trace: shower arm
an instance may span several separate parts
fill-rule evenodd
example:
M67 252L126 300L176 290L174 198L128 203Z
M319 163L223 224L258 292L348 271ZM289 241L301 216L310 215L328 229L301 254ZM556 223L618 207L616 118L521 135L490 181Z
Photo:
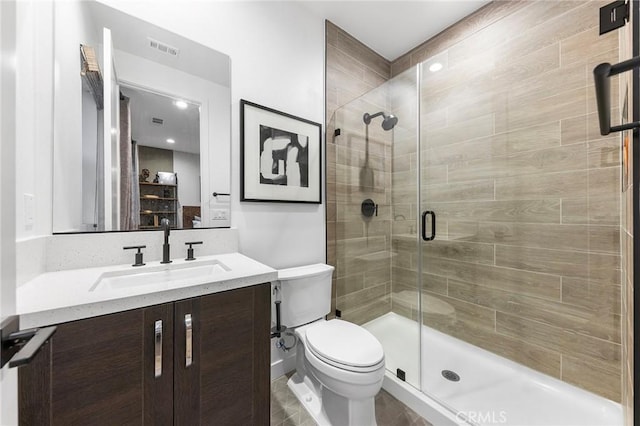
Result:
M368 126L371 122L372 119L377 117L380 116L385 116L384 112L381 111L374 114L365 113L363 116L363 120L366 125Z
M640 67L640 56L638 56L614 65L607 63L602 63L595 67L593 71L600 130L601 135L605 136L612 132L617 132L636 128L640 127L640 121L622 124L618 126L611 126L610 107L610 82L609 77Z

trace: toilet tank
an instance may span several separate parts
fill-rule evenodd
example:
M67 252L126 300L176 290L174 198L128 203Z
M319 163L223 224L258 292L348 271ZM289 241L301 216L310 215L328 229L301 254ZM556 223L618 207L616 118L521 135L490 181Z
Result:
M281 323L288 327L296 327L322 318L331 311L331 294L332 274L335 267L325 264L315 264L298 267L278 270L278 280L280 284L281 312Z

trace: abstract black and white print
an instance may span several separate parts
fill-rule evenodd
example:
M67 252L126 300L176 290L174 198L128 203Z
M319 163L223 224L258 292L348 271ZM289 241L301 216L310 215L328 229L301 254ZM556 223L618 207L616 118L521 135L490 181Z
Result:
M304 135L286 131L260 124L260 158L259 162L260 184L278 185L294 187L309 187L309 137Z

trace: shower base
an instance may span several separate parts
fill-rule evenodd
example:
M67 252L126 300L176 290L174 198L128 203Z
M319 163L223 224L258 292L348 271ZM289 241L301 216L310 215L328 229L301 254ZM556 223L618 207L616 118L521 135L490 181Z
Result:
M422 341L422 374L420 373L418 323L394 313L388 313L363 325L378 338L384 347L387 369L383 388L437 426L462 424L487 425L548 426L621 426L623 422L621 405L454 338L423 325L420 330ZM399 380L396 375L396 368L404 370L406 382ZM419 391L420 379L427 395ZM447 370L455 373L459 379L449 373L442 373Z

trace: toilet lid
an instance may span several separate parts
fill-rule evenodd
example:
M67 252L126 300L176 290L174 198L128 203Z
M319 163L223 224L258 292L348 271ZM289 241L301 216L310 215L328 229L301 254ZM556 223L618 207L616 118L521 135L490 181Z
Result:
M343 366L362 367L369 367L379 364L384 358L383 348L378 340L367 330L355 324L340 320L331 320L316 324L308 329L305 336L308 347L318 356Z

